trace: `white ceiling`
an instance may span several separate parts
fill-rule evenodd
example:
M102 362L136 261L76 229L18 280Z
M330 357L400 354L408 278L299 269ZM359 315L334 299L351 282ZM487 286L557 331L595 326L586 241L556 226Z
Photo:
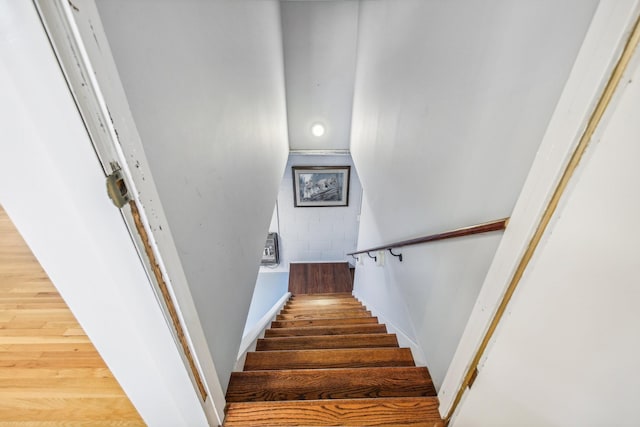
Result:
M351 118L355 73L359 2L355 0L344 1L282 1L281 6L287 111L290 149L295 150L348 150L350 142ZM327 131L320 137L313 136L309 130L314 123L322 123Z
M415 89L403 94L396 93L403 108L411 108L418 93L424 92L425 87L446 90L442 103L436 99L424 99L437 114L454 105L465 105L473 101L458 82L479 73L477 84L482 87L481 76L494 80L498 77L482 72L490 62L486 53L508 42L503 36L509 31L511 18L529 5L496 0L477 6L477 20L466 13L475 2L459 1L446 2L421 0L382 1L376 0L281 0L279 4L282 35L282 57L272 59L283 61L288 141L291 150L351 150L352 129L357 130L362 124L352 123L353 105L357 63L368 69L358 71L360 77L378 73L380 66L385 69L389 79L397 78L404 81L406 87ZM192 33L195 42L187 47L187 53L195 54L209 43L227 43L226 56L233 57L233 51L252 51L254 47L244 44L242 31L253 32L251 26L234 25L243 17L229 16L230 28L206 30L216 34L216 41L197 38L196 27L180 29L180 2L162 1L163 8L175 10L174 31ZM259 74L261 69L234 68L233 62L220 55L217 60L207 63L205 68L192 69L191 74L214 79L224 73ZM394 47L384 43L388 52L378 58L379 64L367 62L358 46L377 36L402 42ZM475 70L457 67L436 75L446 61L431 62L439 55L447 59L457 56L474 59L481 65ZM113 28L107 28L108 36L126 39L147 33L141 28L128 31L115 21ZM524 47L507 61L524 63L531 53L530 46ZM367 24L373 19L363 12L376 7L383 14L374 28ZM540 43L534 48L541 65L554 66L545 60L544 44ZM541 16L531 15L528 26L538 34L537 24L545 25ZM311 125L322 123L327 131L322 137L311 135ZM184 126L190 119L184 120L176 108L176 127ZM372 100L387 88L370 87ZM542 2L540 10L553 12L553 2ZM512 90L497 83L496 93ZM146 1L139 1L139 13L144 13ZM566 22L567 37L572 35L571 22ZM167 65L181 59L166 56ZM418 31L426 37L419 40L413 38ZM475 105L479 112L484 111L484 105ZM526 87L526 74L519 79ZM471 24L460 25L468 17ZM99 1L102 9L109 2ZM134 7L121 5L123 11ZM249 6L253 1L245 0L244 4ZM497 82L488 81L487 88ZM275 5L279 2L273 0L267 3ZM223 3L220 7L231 8ZM226 31L235 26L235 31Z

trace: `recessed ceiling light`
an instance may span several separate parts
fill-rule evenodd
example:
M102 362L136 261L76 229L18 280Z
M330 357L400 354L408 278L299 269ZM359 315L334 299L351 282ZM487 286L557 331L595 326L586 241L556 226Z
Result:
M323 136L325 133L325 126L319 123L316 123L311 126L311 132L314 136L319 137Z

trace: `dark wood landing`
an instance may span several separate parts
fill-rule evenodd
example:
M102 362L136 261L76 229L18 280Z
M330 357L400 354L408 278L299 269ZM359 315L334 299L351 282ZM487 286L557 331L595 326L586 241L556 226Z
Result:
M291 263L289 274L289 292L295 295L301 294L324 293L352 293L353 287L348 263L343 263Z

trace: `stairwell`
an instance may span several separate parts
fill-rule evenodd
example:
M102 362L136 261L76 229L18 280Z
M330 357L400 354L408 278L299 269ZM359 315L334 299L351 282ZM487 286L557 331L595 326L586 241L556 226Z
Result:
M232 373L226 397L227 403L224 426L411 426L440 427L444 425L440 417L435 389L426 367L416 367L410 349L400 348L395 335L387 333L386 326L382 324L350 293L294 294L265 333L265 337L257 341L256 351L247 354L243 372Z

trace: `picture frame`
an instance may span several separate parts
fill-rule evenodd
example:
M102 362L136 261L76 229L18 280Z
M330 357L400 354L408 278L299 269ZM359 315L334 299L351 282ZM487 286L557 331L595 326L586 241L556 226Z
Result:
M348 206L349 196L350 170L350 166L293 166L292 171L294 198L294 207L335 207Z

